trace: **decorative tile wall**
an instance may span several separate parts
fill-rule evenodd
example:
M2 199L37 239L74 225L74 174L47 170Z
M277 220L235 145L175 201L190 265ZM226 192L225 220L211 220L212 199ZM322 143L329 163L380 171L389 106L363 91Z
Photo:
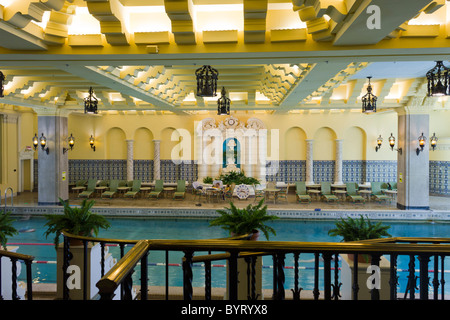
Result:
M441 195L450 196L450 190L448 185L449 179L450 165L450 161L430 161L429 166L429 191L430 195Z
M288 183L294 183L297 181L305 181L306 177L306 161L302 160L288 160L286 161L279 161L278 165L274 163L268 163L266 166L266 181L282 181Z
M389 161L390 160L384 160L382 161L366 161L366 182L388 182L397 180L397 161L393 160Z
M332 160L314 160L313 163L313 178L314 182L319 183L322 181L328 181L333 182L334 180L335 168L335 162Z
M365 161L343 160L343 183L352 181L360 183L376 181L388 182L397 180L397 161ZM126 160L69 160L69 182L74 182L78 180L91 178L104 179L126 179ZM278 167L270 163L266 165L267 172L266 181L282 181L288 183L293 183L306 180L306 162L302 160L286 160L278 162ZM429 177L430 195L439 195L450 196L449 181L450 161L430 161ZM171 160L161 160L161 179L168 182L176 182L179 178L191 182L197 180L198 174L197 164L193 162L189 163L174 164ZM334 182L335 161L321 161L315 160L313 167L313 177L315 182L326 181ZM134 160L134 176L145 182L154 180L153 173L153 160ZM35 159L34 168L34 176L35 188L38 184L38 163Z

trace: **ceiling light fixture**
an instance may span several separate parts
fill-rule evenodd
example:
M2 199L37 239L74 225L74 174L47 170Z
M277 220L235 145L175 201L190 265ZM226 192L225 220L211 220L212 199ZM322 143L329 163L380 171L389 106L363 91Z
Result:
M217 70L208 65L204 65L204 66L196 70L195 73L197 81L197 96L204 97L212 97L216 96L217 84L218 76L219 74Z
M221 97L217 100L218 106L218 115L230 115L230 105L231 101L226 95L226 91L224 87L223 86L221 93Z
M89 94L84 100L84 109L85 113L91 113L96 114L98 113L97 108L98 104L98 100L94 95L94 93L92 88L91 86L89 90Z
M372 92L372 87L370 83L371 76L367 77L369 81L367 88L367 92L362 98L362 112L365 113L371 113L376 112L376 106L377 98Z
M449 85L449 69L444 66L442 61L436 61L436 66L432 69L427 72L426 75L428 82L428 96L442 96L450 94Z

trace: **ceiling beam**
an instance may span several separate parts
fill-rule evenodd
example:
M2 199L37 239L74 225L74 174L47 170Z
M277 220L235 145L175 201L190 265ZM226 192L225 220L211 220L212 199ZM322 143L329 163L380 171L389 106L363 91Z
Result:
M348 20L344 20L344 24L336 35L334 39L333 45L337 46L360 45L365 45L376 44L382 40L402 24L416 16L420 12L430 4L433 0L417 0L413 1L409 0L365 0L359 6L354 14L348 16Z
M131 83L107 72L97 67L89 66L82 67L75 65L66 64L63 70L85 79L91 82L97 83L123 94L145 101L154 105L155 109L166 110L180 114L184 114L184 112L175 109L174 105L163 100L138 87Z
M293 87L280 104L279 108L276 112L285 112L295 107L330 79L337 75L342 70L348 67L348 62L328 62L324 62L315 64L305 76Z

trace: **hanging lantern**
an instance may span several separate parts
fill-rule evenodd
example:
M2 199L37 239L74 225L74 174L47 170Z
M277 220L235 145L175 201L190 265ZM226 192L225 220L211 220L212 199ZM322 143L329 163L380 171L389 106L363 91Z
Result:
M432 69L427 72L426 75L428 82L428 96L442 96L450 94L449 85L449 71L450 69L445 67L441 61L436 61L436 66Z
M203 67L196 70L195 73L197 81L197 96L204 97L212 97L216 96L217 85L218 75L219 74L217 70L208 65L204 65Z
M372 87L370 83L370 81L371 77L366 77L370 80L369 81L367 89L367 93L362 97L362 112L365 113L371 113L376 112L376 106L377 98L372 92Z
M89 91L89 95L84 100L84 107L85 113L91 113L96 114L98 113L97 109L98 103L98 99L94 96L92 87L90 87Z
M223 86L221 93L221 97L217 100L218 106L218 115L230 115L230 106L231 100L227 97L226 96L226 91L224 87Z

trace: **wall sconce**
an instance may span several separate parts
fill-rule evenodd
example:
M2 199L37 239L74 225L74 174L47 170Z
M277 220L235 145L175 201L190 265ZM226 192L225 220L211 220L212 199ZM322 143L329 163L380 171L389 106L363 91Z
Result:
M3 98L4 97L3 93L4 89L4 84L5 78L4 74L0 71L0 98Z
M375 147L376 153L381 147L382 143L383 139L382 140L381 134L377 139L377 146Z
M63 146L63 154L67 152L70 149L70 150L72 150L74 146L75 141L73 140L75 140L72 134L71 134L69 138L68 139L69 149L67 148L64 148Z
M437 146L437 142L438 138L434 135L436 134L434 132L433 135L430 139L430 144L433 151L434 151L435 147Z
M32 140L33 142L34 149L36 150L38 145L40 144L41 147L43 151L44 151L48 154L49 154L49 150L48 146L46 149L46 137L42 134L40 138L37 137L37 135L36 133Z
M419 155L422 150L423 152L424 145L425 147L425 142L426 138L423 134L423 131L420 137L419 135L418 141L419 139L419 146L416 150L416 154Z
M394 150L395 141L395 138L391 132L391 134L389 138L389 144L391 148L391 150ZM395 149L401 156L402 153L402 148L398 148L400 149Z
M95 140L92 134L89 140L90 145L94 152L95 152L95 148L96 149L94 145Z

